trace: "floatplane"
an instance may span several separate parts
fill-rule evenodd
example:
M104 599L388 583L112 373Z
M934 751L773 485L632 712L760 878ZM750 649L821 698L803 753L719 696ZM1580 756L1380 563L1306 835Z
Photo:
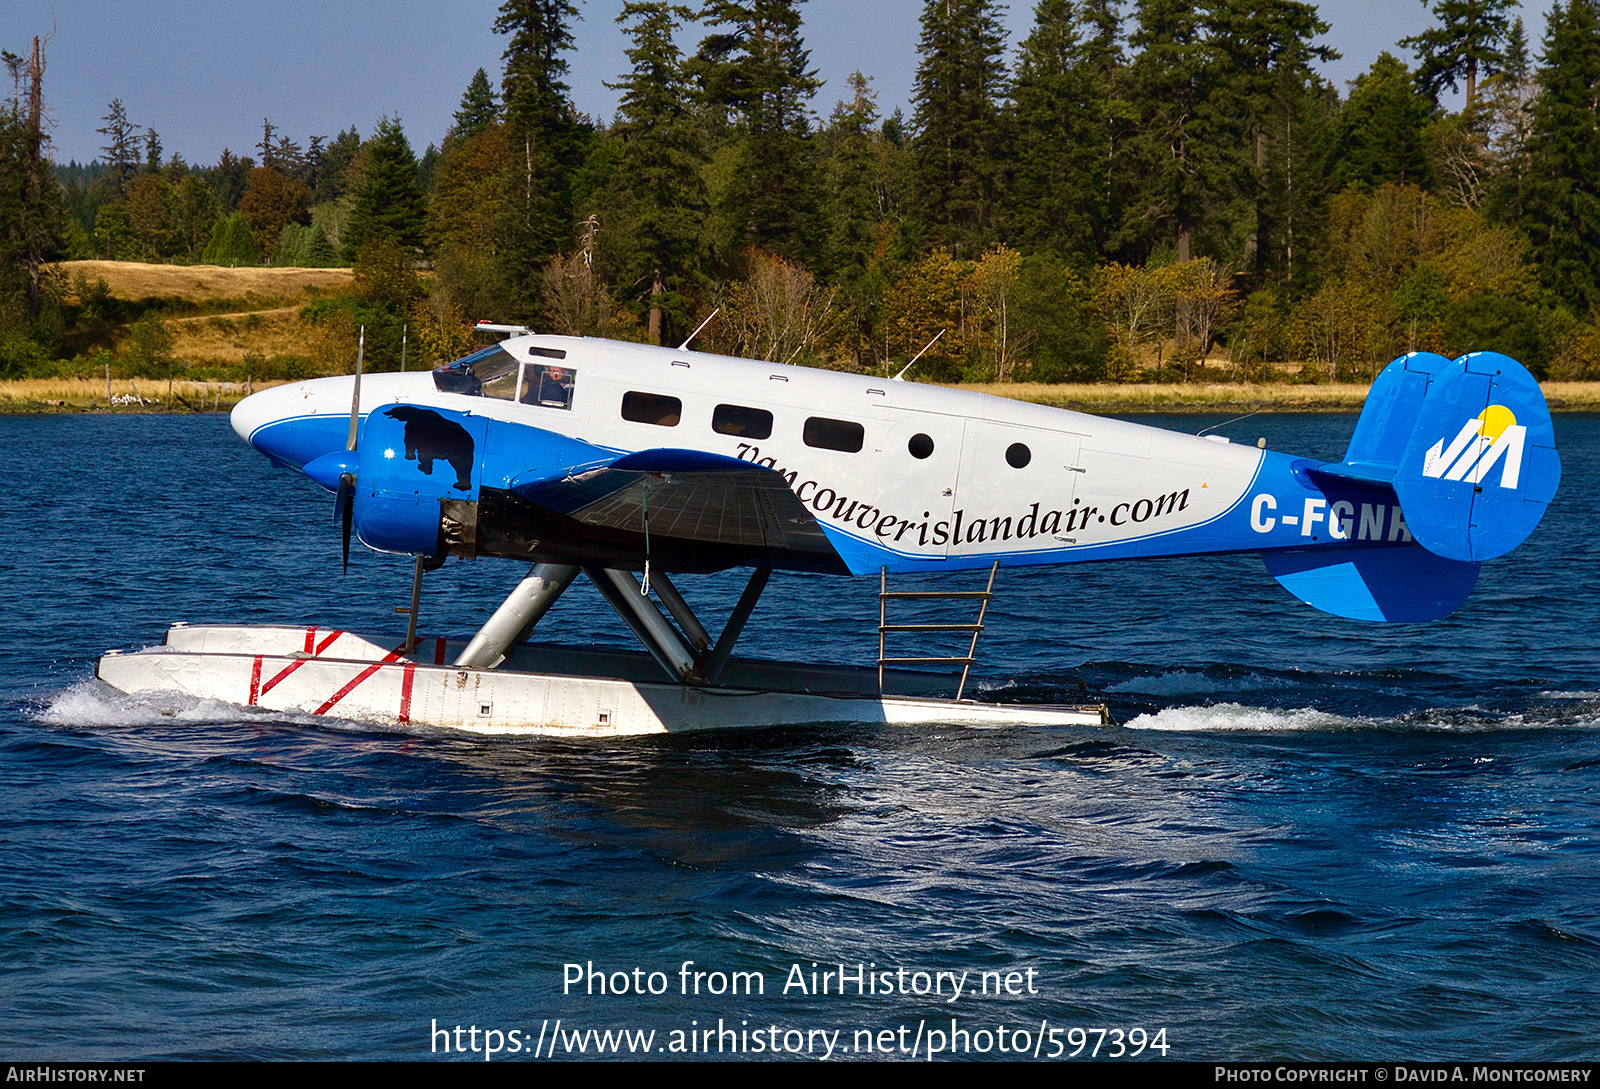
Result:
M1534 530L1555 493L1561 472L1548 408L1537 383L1518 362L1497 353L1403 355L1373 383L1343 461L1326 462L1237 443L930 385L736 358L677 348L538 334L523 326L478 325L504 338L431 372L367 374L302 381L253 394L233 409L231 425L254 449L333 492L346 563L352 534L369 549L415 557L406 636L307 627L173 626L161 647L103 656L97 676L120 691L181 693L259 708L501 734L609 735L796 723L1101 724L1104 706L1017 705L967 699L968 676L1000 568L1213 553L1259 552L1270 574L1303 603L1344 618L1380 622L1426 621L1450 614L1469 596L1483 563L1513 549ZM876 669L754 661L731 654L775 570L877 578L881 619ZM470 639L419 636L416 625L423 575L451 557L501 557L532 565ZM535 626L581 572L640 640L643 653L534 643ZM731 569L752 572L726 623L714 637L676 585L678 577ZM975 570L984 590L892 592L890 575ZM968 611L946 623L893 623L888 610L920 597ZM930 635L966 641L957 652L890 653L886 641Z

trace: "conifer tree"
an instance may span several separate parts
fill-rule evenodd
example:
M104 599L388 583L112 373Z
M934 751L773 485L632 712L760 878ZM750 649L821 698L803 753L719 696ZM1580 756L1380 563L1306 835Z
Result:
M999 106L1007 88L1002 60L1004 40L996 6L989 0L927 0L921 20L920 60L914 87L916 139L913 147L918 205L931 244L948 246L956 257L974 257L994 239L1004 142Z
M1506 57L1501 49L1509 29L1510 12L1517 7L1518 0L1435 0L1430 7L1439 24L1416 36L1400 40L1398 44L1415 51L1419 64L1416 80L1423 91L1436 101L1442 88L1447 86L1453 91L1464 85L1465 97L1464 112L1470 112L1474 106L1479 76L1491 74L1502 66Z
M651 0L626 4L617 20L627 26L633 45L626 51L633 70L620 82L607 85L621 93L614 133L622 142L618 180L623 191L615 201L624 217L621 248L631 251L623 263L624 282L649 284L648 328L651 339L659 344L669 325L675 332L688 318L688 298L701 269L699 227L706 201L700 168L704 160L703 138L692 112L693 89L673 37L681 21L691 19L693 13L681 5Z
M137 171L139 159L137 144L136 127L129 119L123 104L119 98L112 101L104 118L105 126L96 130L107 138L108 143L100 149L109 168L106 178L107 185L113 193L120 193L126 181Z
M379 121L374 133L362 149L360 180L341 239L347 256L353 257L362 246L377 240L390 240L408 252L420 249L423 241L424 205L418 182L417 162L398 119L385 117Z
M570 217L571 166L578 161L582 132L568 97L570 91L564 79L570 67L564 55L575 44L568 22L579 17L571 0L504 0L493 29L509 37L502 86L502 113L508 127L512 154L505 186L505 219L501 234L500 264L513 296L506 304L514 312L530 318L538 308L539 271L564 238Z
M839 101L824 135L830 147L824 163L824 203L822 209L826 240L823 267L841 291L840 303L849 327L845 343L858 370L865 365L877 303L885 285L876 254L885 217L880 202L881 143L886 141L876 129L878 113L868 78L858 71L849 76L850 99Z
M1499 170L1489 203L1490 213L1505 219L1514 219L1522 205L1528 168L1527 152L1532 120L1531 106L1538 90L1522 18L1517 17L1507 37L1504 67L1483 84L1489 144Z
M1296 0L1267 0L1257 3L1222 0L1211 7L1207 17L1209 44L1220 71L1213 90L1215 114L1237 120L1227 129L1237 143L1225 150L1231 190L1238 196L1245 242L1241 257L1244 268L1259 268L1284 259L1296 201L1292 199L1297 164L1302 193L1310 193L1308 136L1315 135L1315 126L1307 124L1325 87L1310 67L1311 62L1338 60L1338 51L1312 43L1331 28L1318 15L1314 5Z
M339 133L323 148L317 164L317 178L315 188L315 199L319 202L337 199L346 194L349 169L360 153L362 141L359 131L352 125L349 129Z
M217 221L210 240L200 257L203 264L224 266L253 265L259 262L259 252L249 226L243 215L236 212Z
M1129 237L1145 236L1146 244L1175 243L1178 262L1190 260L1193 235L1204 219L1207 205L1223 192L1227 179L1217 157L1237 142L1219 120L1212 97L1215 68L1205 39L1203 14L1196 0L1140 0L1136 12L1137 26L1129 41L1138 51L1130 70L1131 92L1139 107L1141 120L1132 147L1141 181L1135 202L1126 212Z
M468 139L481 132L497 119L498 107L485 70L478 68L462 98L459 109L454 115L454 139Z
M252 159L235 156L229 148L225 147L212 171L212 178L221 210L227 214L236 209L243 196L250 171L255 163Z
M735 243L751 243L802 263L814 263L820 256L813 242L817 197L811 111L808 104L819 86L802 36L798 0L709 0L701 16L711 25L728 30L707 36L696 64L710 106L730 119L737 139L741 141L739 160L727 199L736 229Z
M62 254L65 224L59 185L46 153L48 139L42 93L44 65L43 43L35 36L31 57L26 59L7 52L4 56L16 89L12 99L0 106L0 332L20 321L37 323L44 298L44 264ZM19 314L12 310L15 303L21 303Z
M1410 74L1401 60L1386 51L1356 81L1338 117L1335 144L1339 152L1328 173L1331 191L1337 192L1352 185L1368 191L1389 181L1426 186L1430 180L1426 150L1426 128L1430 114L1428 100L1416 90Z
M1083 41L1078 14L1069 0L1039 0L1032 34L1023 42L1012 96L1011 117L1014 133L1014 155L1006 205L1012 242L1030 251L1048 251L1090 266L1098 254L1110 216L1111 114L1103 72L1093 61L1095 47Z
M1600 306L1600 15L1593 0L1569 0L1564 8L1558 3L1550 12L1539 73L1540 93L1531 106L1532 121L1528 144L1529 169L1519 223L1533 244L1542 283L1561 300L1579 311Z
M846 81L852 97L838 102L826 134L831 146L825 163L824 212L827 239L824 268L846 284L864 276L877 241L877 227L881 219L875 182L878 160L873 146L878 113L869 78L857 71Z

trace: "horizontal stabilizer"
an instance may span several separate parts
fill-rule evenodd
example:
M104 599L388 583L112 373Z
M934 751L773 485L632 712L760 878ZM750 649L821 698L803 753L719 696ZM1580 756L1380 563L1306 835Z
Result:
M1429 621L1451 614L1468 597L1476 582L1481 564L1443 558L1417 546L1390 548L1357 548L1336 550L1268 553L1261 556L1268 570L1284 588L1300 600L1324 612L1351 619L1386 622Z

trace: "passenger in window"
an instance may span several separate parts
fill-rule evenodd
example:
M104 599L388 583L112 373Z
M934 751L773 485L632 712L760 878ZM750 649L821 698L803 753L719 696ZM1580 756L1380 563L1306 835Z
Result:
M541 367L529 365L522 398L523 402L548 407L570 409L575 381L575 370L554 365Z

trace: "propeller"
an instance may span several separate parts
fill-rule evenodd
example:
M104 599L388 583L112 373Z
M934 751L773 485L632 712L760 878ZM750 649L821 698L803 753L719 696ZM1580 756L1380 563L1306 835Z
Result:
M335 503L335 518L341 523L342 535L342 573L347 572L351 538L353 526L353 491L356 481L356 473L345 471L339 477ZM364 353L364 324L361 328L359 342L346 451L356 453L359 427L360 390Z

